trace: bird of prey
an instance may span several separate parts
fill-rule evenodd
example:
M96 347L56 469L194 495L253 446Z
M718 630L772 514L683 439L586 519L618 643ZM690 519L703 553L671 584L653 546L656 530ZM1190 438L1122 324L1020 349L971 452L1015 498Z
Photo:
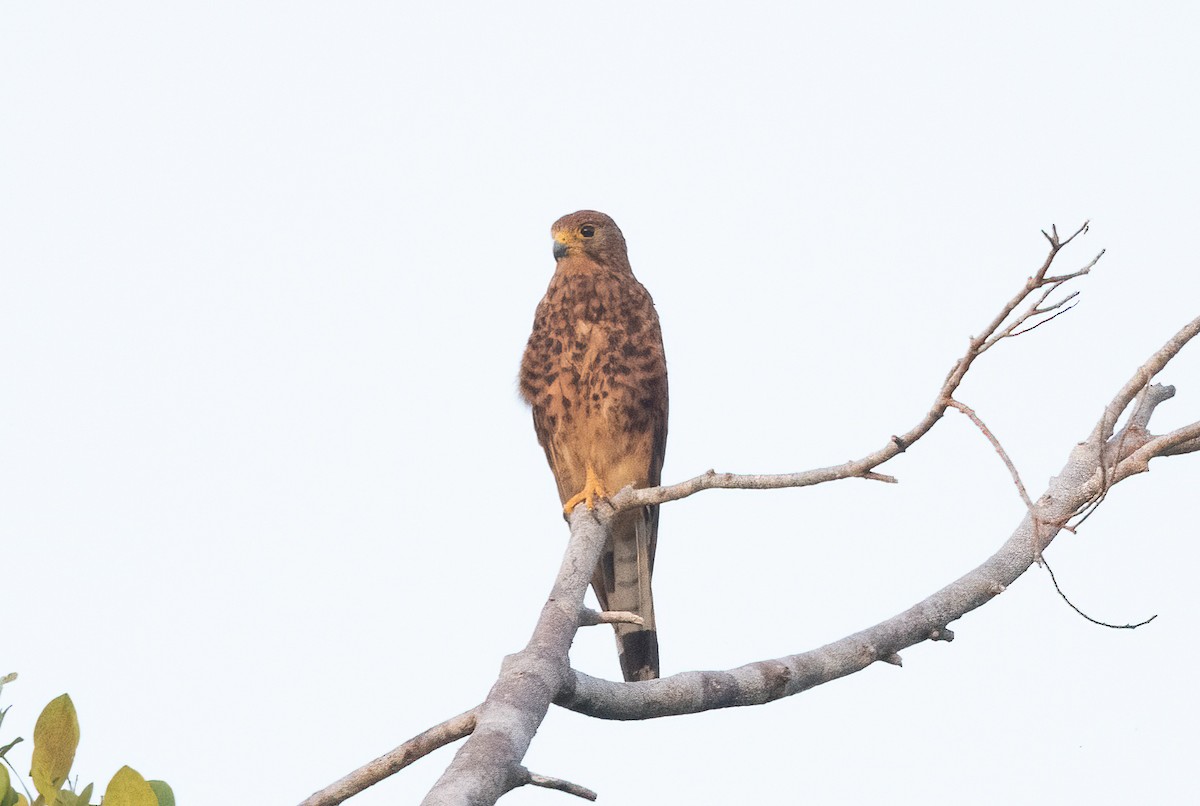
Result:
M659 321L650 295L632 273L622 232L608 215L593 211L580 211L562 217L551 227L556 270L537 309L519 375L521 396L531 405L537 439L544 449L567 515L581 502L588 507L630 485L639 488L658 486L665 452L668 410L667 373ZM644 624L614 624L623 676L628 681L653 679L659 676L659 659L651 587L658 522L657 505L620 513L591 580L602 610L629 611L642 617Z

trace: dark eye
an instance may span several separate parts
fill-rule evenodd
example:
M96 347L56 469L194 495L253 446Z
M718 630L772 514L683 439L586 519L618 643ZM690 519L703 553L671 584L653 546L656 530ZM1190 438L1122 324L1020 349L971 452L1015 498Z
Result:
M585 237L589 238L594 236L595 232L595 227L591 225L583 225L580 229L580 233Z

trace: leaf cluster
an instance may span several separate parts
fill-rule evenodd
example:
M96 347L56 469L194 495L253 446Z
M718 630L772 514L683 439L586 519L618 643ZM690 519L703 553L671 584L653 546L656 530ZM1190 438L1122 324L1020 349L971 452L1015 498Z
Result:
M68 694L64 693L50 701L41 712L34 727L32 760L30 773L37 795L33 796L23 782L18 781L26 793L17 792L8 771L13 766L5 754L23 739L19 737L0 747L0 806L32 806L44 806L91 806L94 785L90 783L77 792L69 778L80 736L79 723L74 705ZM110 780L103 794L103 806L175 806L174 794L168 784L159 780L148 781L130 766L123 766ZM17 677L14 673L0 679L0 688ZM9 709L5 707L0 713L0 725Z

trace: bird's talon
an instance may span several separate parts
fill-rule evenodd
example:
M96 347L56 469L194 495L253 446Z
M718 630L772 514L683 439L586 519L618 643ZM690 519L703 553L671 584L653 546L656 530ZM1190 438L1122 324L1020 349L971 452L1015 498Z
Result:
M593 470L591 466L587 466L585 486L563 504L564 513L569 516L580 503L584 503L589 511L594 510L596 501L606 499L608 495Z

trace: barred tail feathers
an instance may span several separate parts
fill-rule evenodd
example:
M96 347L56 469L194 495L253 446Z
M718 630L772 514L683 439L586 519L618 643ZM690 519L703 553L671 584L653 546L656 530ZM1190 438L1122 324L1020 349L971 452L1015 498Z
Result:
M622 674L627 681L656 679L659 675L659 656L651 584L658 520L657 506L623 513L614 521L611 535L606 545L592 582L602 609L613 611L630 611L642 617L643 625L614 624Z

